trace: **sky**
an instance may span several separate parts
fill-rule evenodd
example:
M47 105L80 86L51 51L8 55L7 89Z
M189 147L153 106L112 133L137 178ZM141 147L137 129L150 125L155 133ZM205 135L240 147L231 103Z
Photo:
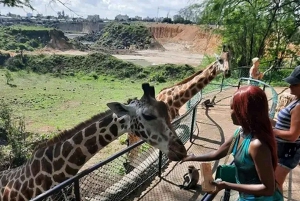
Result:
M52 2L56 0L32 0L32 5L35 9L35 11L31 11L31 9L27 8L15 8L5 7L2 5L0 5L0 9L1 15L5 15L9 12L15 14L26 16L26 13L33 13L34 16L38 13L42 14L45 16L50 15L57 16L57 12L64 10L65 14L71 17L82 17L86 18L88 14L89 15L99 14L101 19L102 18L114 19L115 16L119 14L126 14L130 17L138 16L145 17L166 17L169 12L169 18L178 13L178 11L186 6L190 4L190 0L60 0L70 9L68 9L61 4Z

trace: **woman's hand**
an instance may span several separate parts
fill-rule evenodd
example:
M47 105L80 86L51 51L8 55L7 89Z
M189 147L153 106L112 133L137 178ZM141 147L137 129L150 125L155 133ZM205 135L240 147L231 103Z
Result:
M216 186L216 190L212 193L216 193L226 188L226 182L224 181L220 181L216 180L211 182L212 184L212 185Z
M182 163L188 161L193 161L195 159L195 155L193 154L189 154L191 155L188 155L184 158L182 159L180 163Z

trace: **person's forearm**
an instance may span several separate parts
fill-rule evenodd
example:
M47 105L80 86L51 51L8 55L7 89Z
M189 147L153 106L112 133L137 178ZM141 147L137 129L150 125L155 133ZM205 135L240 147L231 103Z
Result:
M283 139L286 140L293 142L295 142L298 138L298 136L294 136L289 130L285 130L273 129L273 131L274 135Z
M224 157L222 153L220 153L218 154L216 150L215 152L211 152L206 154L195 156L192 158L192 161L211 161L218 160Z
M230 189L234 190L248 194L259 196L270 196L274 194L275 188L276 187L271 188L267 188L265 185L261 184L238 184L226 182L224 182L224 187L225 185L226 189ZM275 187L275 184L274 185Z
M270 118L270 119L271 124L274 128L276 124L276 120Z

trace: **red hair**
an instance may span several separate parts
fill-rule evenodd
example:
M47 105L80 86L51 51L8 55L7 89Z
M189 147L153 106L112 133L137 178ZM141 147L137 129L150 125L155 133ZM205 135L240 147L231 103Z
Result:
M238 89L235 93L233 99L232 106L238 121L241 126L246 130L250 131L250 133L256 136L260 141L265 143L269 148L271 152L272 156L272 160L274 171L277 165L277 147L271 123L269 117L269 110L267 96L263 90L256 86L248 85L250 86L244 86Z

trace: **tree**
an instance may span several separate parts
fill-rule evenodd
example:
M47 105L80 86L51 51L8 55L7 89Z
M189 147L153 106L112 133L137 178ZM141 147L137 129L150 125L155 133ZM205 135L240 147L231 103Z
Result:
M165 18L163 18L162 22L165 23L172 23L172 19L167 17Z
M5 75L6 80L6 84L9 85L12 80L13 82L13 79L11 73L8 71L10 70L6 70Z
M296 51L288 48L293 43L299 43L299 37L300 16L299 18L300 6L297 0L242 0L238 1L234 0L206 0L201 6L202 11L199 16L201 23L212 24L216 24L222 27L219 31L222 35L225 43L229 43L234 48L235 56L239 65L250 65L252 57L262 57L266 59L281 59L286 56L294 55Z
M32 9L33 9L30 3L31 0L0 0L0 3L4 4L5 6L12 7L28 7Z
M199 23L199 18L200 14L202 11L203 10L201 4L194 3L196 4L192 4L183 8L179 10L178 14L183 17L186 22L192 22Z
M31 4L32 0L0 0L0 4L3 4L4 6L13 7L19 7L24 8L22 7L27 7L33 10L35 10L32 6ZM57 3L61 4L65 7L70 11L77 15L79 14L75 13L72 9L67 6L65 2L62 1L64 0L49 0L49 4L52 3ZM64 16L64 12L63 10L63 14Z

